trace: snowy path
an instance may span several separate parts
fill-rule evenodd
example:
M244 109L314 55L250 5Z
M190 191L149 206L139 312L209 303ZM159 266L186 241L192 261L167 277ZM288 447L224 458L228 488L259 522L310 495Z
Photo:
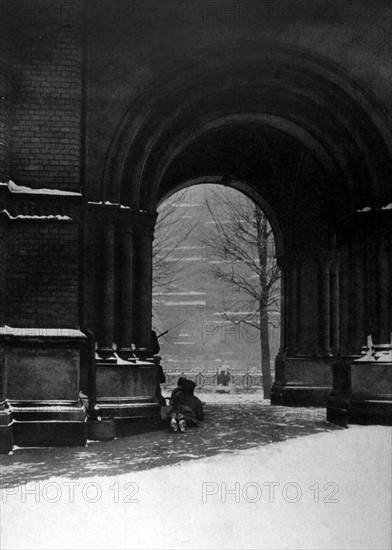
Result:
M221 452L223 421L215 440L216 454L201 456L196 442L207 426L183 435L162 432L168 442L163 454L172 452L177 463L166 465L162 462L150 463L148 456L135 467L132 444L139 437L103 444L94 444L85 449L29 450L21 450L3 460L4 479L11 487L2 491L1 517L2 527L1 549L57 548L62 549L182 548L341 549L391 549L391 428L378 426L352 426L347 430L322 431L323 422L319 422L319 434L306 429L272 444L266 439L250 450L239 444L231 428L226 426L226 454ZM86 462L95 462L95 471L81 467L83 456ZM143 442L155 441L157 434L146 434ZM270 422L265 431L280 429ZM31 480L28 485L19 485L22 478ZM302 426L310 420L305 417Z
M203 401L212 400L205 405L206 418L199 428L192 430L182 437L172 433L169 429L135 436L106 443L90 442L87 448L17 449L13 455L2 457L2 468L3 484L17 485L24 481L43 481L53 476L64 476L72 479L96 475L115 475L178 463L179 461L197 459L254 447L319 432L340 429L325 422L325 409L299 409L280 407L274 407L250 400L245 396L246 402L240 401L237 396L211 395L202 395Z

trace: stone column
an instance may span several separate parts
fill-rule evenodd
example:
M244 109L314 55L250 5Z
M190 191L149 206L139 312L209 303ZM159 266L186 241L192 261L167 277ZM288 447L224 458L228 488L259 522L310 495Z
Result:
M137 347L145 348L149 351L151 347L151 328L152 306L152 255L153 233L155 225L156 213L143 213L138 214L137 229L137 244L136 265L137 273L135 289L135 296L137 300L137 305L134 316L134 325L137 330L135 343Z
M277 257L277 263L281 271L281 300L280 333L280 349L279 354L285 351L287 343L287 329L286 325L287 313L287 297L286 293L287 283L287 275L284 257Z
M319 275L319 257L316 251L310 251L303 254L301 263L300 308L301 325L300 330L300 355L313 356L318 355L319 351L319 346L318 342L319 332L318 324L319 320L319 305L318 301L319 283L318 277Z
M350 261L351 254L350 253L350 247L348 243L344 242L340 246L341 253L339 270L340 274L340 279L339 284L340 288L339 295L340 325L340 351L341 355L347 355L349 350L350 332L350 324L351 320L350 311L350 278L351 274Z
M366 342L365 317L364 276L365 272L364 267L364 248L362 242L356 242L352 247L351 251L352 255L352 263L353 269L351 277L352 308L350 313L352 320L352 352L359 353L362 347Z
M380 258L381 237L379 229L376 226L373 231L366 231L363 238L364 254L363 253L364 263L363 283L364 291L364 330L365 334L364 339L366 339L366 335L372 334L374 342L379 342L380 335L379 316L379 305L377 299L377 291L378 265Z
M319 334L320 352L324 355L331 355L330 342L330 257L326 254L320 255L320 295L319 318Z
M392 327L391 311L392 293L391 244L391 233L383 231L380 236L381 241L378 253L379 255L377 279L377 302L379 306L379 323L380 343L388 343L391 337Z
M120 236L121 242L120 249L121 253L120 276L120 281L121 313L119 325L119 334L118 339L119 353L125 358L130 355L131 349L131 344L134 338L133 329L134 283L134 240L133 230L129 219L121 228Z
M339 258L336 254L332 259L330 269L330 340L331 350L334 355L338 354L340 349L340 283L339 279L340 275L339 271L340 263Z
M115 233L114 228L114 221L111 219L106 219L103 238L103 253L102 294L102 309L101 326L99 348L99 355L105 359L110 357L113 353L114 314L114 237Z
M288 354L293 355L298 352L297 346L298 340L298 304L298 267L295 261L292 261L288 270L289 275L287 283L288 299L287 324L288 331L287 338L287 350Z

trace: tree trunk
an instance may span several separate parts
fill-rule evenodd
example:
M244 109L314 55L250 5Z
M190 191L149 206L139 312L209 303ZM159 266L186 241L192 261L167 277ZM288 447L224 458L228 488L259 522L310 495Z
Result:
M260 331L261 353L261 362L262 378L264 398L266 399L270 399L272 381L270 359L269 333L268 330L269 326L268 321L268 313L266 305L260 300Z

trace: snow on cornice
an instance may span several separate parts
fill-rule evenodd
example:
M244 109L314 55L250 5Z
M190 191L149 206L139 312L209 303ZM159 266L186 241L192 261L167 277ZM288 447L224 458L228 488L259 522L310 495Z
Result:
M76 192L66 191L55 189L40 188L36 189L31 188L26 186L22 186L18 185L11 180L7 182L0 182L0 186L7 186L11 193L30 194L48 195L57 196L81 196L81 194Z
M107 205L111 206L115 206L119 207L123 209L131 209L131 207L129 206L122 205L119 203L113 203L109 201L88 201L88 204L97 205L103 205L103 206Z
M392 210L392 203L389 203L389 204L380 208L376 208L368 207L368 206L358 210L356 212L360 213L364 212L368 212L374 210Z
M77 329L63 328L29 328L13 327L6 325L0 326L0 335L4 335L26 337L56 337L79 338L87 338L81 331Z
M67 221L72 220L72 218L68 216L64 215L21 215L21 214L14 216L12 215L5 209L1 211L1 213L6 215L9 219L14 220L18 220L16 219L23 220L21 219L30 220L50 220Z

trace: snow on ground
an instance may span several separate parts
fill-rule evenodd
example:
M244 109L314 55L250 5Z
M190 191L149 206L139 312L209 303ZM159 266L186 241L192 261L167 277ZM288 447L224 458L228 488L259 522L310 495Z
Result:
M34 476L34 466L44 473L50 451L24 450L4 459L4 464L12 470L12 460L21 457L14 465L19 472L19 480L30 470L31 476L28 484L14 482L2 490L1 512L2 530L1 549L86 549L165 548L186 549L203 548L318 549L391 549L391 428L379 426L350 426L348 430L334 429L244 449L230 449L231 421L226 427L226 452L200 458L198 443L204 428L208 433L208 426L182 434L147 434L141 437L145 446L150 440L162 446L162 451L177 457L182 449L181 460L176 463L142 470L132 468L133 447L139 440L137 436L108 443L97 443L92 448L101 453L102 463L97 463L95 473L84 469L81 462L72 459L74 451L59 449L52 457L51 475ZM88 447L78 451L78 460L91 461ZM138 468L150 457L141 455L138 459ZM29 469L28 456L36 457L36 463ZM224 439L224 432L218 428L217 439ZM264 430L277 427L264 424ZM165 437L170 446L165 447ZM122 456L119 449L127 451ZM29 495L28 489L36 491Z
M262 395L262 390L259 391L240 394L238 393L232 393L232 389L230 393L225 393L225 388L222 388L222 392L199 392L198 395L201 400L205 403L215 403L236 404L240 404L257 403L265 405L269 405L269 400L263 400ZM167 392L163 394L167 396Z

